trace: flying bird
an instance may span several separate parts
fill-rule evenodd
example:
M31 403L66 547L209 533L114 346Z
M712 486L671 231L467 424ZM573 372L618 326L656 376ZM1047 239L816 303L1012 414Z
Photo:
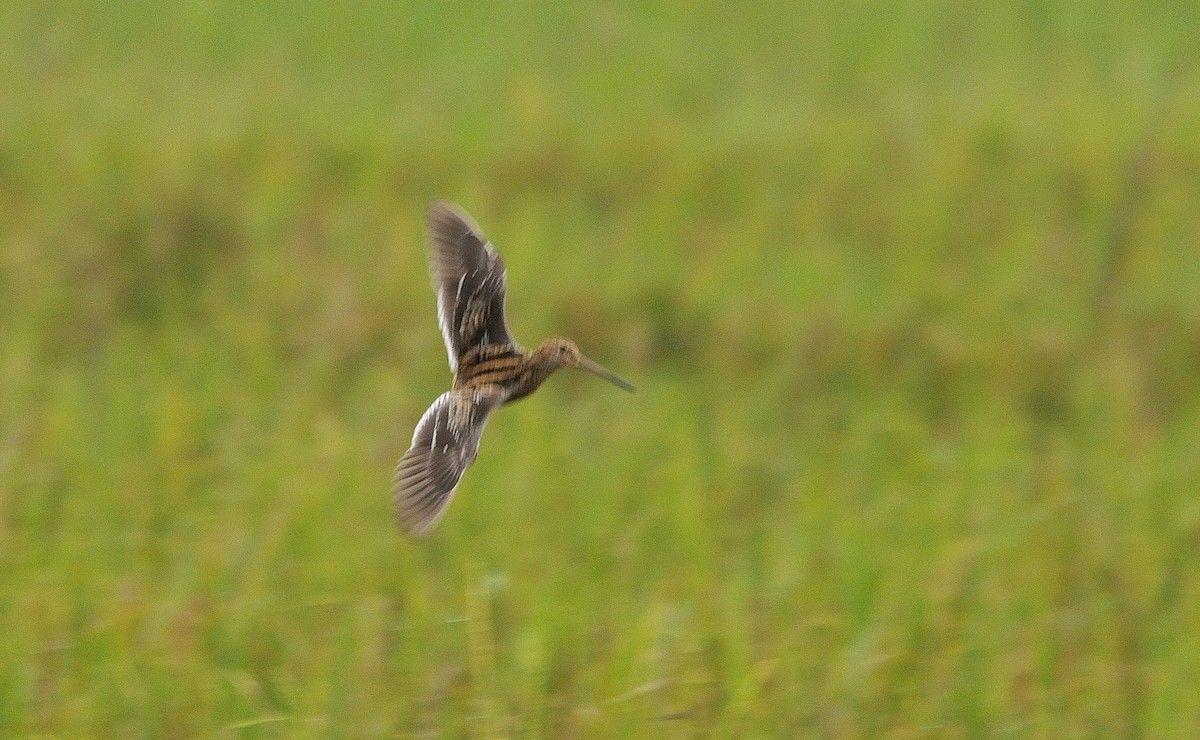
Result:
M443 515L464 472L476 457L483 429L490 416L499 406L528 396L561 366L585 369L631 393L633 385L583 355L572 340L559 337L548 339L532 352L524 349L510 337L505 318L506 271L500 256L471 218L454 204L435 201L428 213L431 277L437 296L438 317L454 378L452 388L437 398L417 423L411 446L397 464L392 490L395 519L400 528L415 538L428 533Z

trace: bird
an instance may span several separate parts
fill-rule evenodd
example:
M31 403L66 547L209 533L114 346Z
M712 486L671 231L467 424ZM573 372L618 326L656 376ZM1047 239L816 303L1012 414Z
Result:
M505 316L506 269L499 253L467 213L452 203L438 200L430 205L427 218L431 281L437 296L438 319L454 378L451 389L439 396L418 420L410 446L397 465L391 487L395 524L411 537L420 538L429 532L443 516L463 475L476 458L483 430L492 413L501 406L529 396L555 371L564 367L584 369L632 394L634 385L583 355L573 340L561 337L549 338L533 351L526 350L510 336Z

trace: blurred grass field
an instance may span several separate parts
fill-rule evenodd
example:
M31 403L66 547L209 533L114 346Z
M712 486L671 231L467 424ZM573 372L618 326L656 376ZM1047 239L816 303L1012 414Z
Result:
M1165 3L772 3L738 9L718 3L259 3L68 2L0 5L0 735L87 736L974 737L1189 737L1200 722L1200 248L1200 7ZM640 387L631 398L585 374L561 372L532 398L498 412L445 520L419 545L400 538L390 523L390 472L425 407L450 381L425 267L423 211L438 196L462 203L502 251L509 269L509 325L526 346L560 333Z

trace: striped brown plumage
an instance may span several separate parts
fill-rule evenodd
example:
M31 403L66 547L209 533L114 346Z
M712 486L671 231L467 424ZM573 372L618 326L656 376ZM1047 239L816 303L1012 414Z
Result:
M558 367L584 368L632 393L634 386L582 355L572 340L552 337L532 352L524 349L509 336L504 314L506 271L498 253L466 213L451 203L435 202L429 212L431 277L437 296L439 321L454 376L452 388L435 400L418 423L409 449L400 459L393 482L393 503L397 525L412 536L420 536L432 529L446 509L462 475L475 458L484 426L494 409L533 393Z

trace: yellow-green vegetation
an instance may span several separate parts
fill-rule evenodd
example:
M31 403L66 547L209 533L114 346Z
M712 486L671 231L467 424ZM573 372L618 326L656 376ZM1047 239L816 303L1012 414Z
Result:
M0 734L70 737L245 736L818 737L1008 737L1187 736L1200 725L1200 9L1190 3L640 3L18 2L0 3ZM632 398L584 373L560 372L535 397L499 411L440 528L418 545L399 537L390 520L390 474L425 406L451 382L425 267L423 211L438 196L458 201L484 226L509 265L509 325L527 346L559 333L639 386Z

